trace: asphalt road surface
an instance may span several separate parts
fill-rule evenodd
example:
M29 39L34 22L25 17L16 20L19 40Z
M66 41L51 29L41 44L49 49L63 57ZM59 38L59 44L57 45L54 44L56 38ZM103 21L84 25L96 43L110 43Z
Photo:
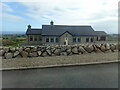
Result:
M84 66L64 67L53 68L35 69L23 70L7 71L3 71L2 73L3 77L3 81L2 84L3 88L118 88L118 64L116 63L113 63L111 64L92 65Z

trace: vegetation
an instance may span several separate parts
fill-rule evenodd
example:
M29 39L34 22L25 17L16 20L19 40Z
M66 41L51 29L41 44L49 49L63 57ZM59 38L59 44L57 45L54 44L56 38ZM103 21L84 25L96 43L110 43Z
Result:
M6 34L8 35L4 35L0 36L0 42L2 42L2 45L5 46L11 46L15 47L18 46L23 43L26 43L26 35L24 34L12 34L14 35L10 34ZM118 40L118 35L117 34L113 35L112 34L108 36L108 41L109 41L112 42L110 41L117 42Z
M18 45L26 42L26 35L21 35L23 34L19 35L2 35L2 38L1 36L2 39L1 38L2 43L3 46L11 46L15 47L20 46Z
M108 41L118 41L118 35L109 35L108 37Z

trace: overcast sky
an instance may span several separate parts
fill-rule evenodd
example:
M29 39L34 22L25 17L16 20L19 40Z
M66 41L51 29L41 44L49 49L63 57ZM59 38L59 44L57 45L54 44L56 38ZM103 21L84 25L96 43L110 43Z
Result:
M12 32L16 31L19 32L25 32L27 28L27 25L30 24L34 28L41 28L41 25L44 24L49 24L49 23L52 19L54 22L54 24L61 25L91 25L95 31L105 31L108 33L118 33L118 0L5 0L1 2L0 1L0 6L2 6L2 10L0 13L0 15L2 15L2 24L2 29L3 31Z

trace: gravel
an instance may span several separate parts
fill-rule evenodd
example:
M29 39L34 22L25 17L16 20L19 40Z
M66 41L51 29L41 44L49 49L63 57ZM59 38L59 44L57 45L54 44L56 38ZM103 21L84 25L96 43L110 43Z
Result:
M53 65L57 65L68 64L83 63L96 62L109 61L118 60L118 52L109 52L105 53L93 53L81 54L77 55L65 56L56 56L50 57L51 56L44 57L40 57L26 58L22 58L6 59L2 59L2 68L12 68L27 67L42 66Z

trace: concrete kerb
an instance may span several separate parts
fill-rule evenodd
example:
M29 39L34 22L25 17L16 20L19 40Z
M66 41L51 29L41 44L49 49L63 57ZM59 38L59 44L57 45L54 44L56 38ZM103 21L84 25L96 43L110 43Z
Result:
M118 63L120 61L118 60L112 60L114 61L109 61L95 62L81 63L70 64L66 64L54 65L38 66L35 66L31 67L33 66L29 67L23 67L15 68L17 67L8 68L4 68L0 69L2 71L16 70L23 70L34 69L38 69L51 68L63 67L67 67L70 66L68 67L73 66L80 66L91 65L104 64L114 63Z

